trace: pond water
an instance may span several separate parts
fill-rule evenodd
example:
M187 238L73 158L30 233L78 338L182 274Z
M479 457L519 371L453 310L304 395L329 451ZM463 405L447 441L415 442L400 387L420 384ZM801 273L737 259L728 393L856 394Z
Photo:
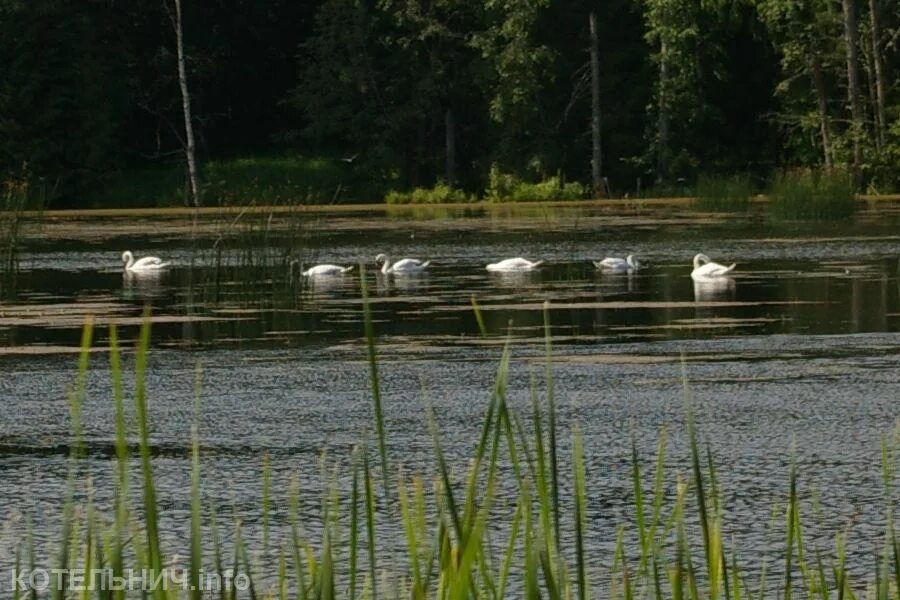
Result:
M432 448L426 425L423 385L440 424L445 452L461 468L473 449L506 334L513 340L509 400L516 409L528 410L532 378L544 390L544 305L549 302L554 382L564 454L574 423L583 431L587 453L590 539L599 575L609 563L616 524L630 520L630 432L649 464L663 424L668 426L670 468L686 473L683 372L689 381L700 432L717 459L728 517L725 528L747 553L759 555L772 546L772 506L784 500L792 455L823 549L831 550L833 534L852 524L851 543L865 572L884 528L884 493L880 472L880 439L892 431L900 414L900 211L884 208L835 225L778 225L747 218L701 216L674 210L651 212L537 209L508 212L321 214L257 219L230 216L196 222L181 218L46 220L28 239L14 287L7 284L0 312L0 508L0 566L9 565L30 521L41 552L55 547L71 439L67 392L75 381L78 348L84 316L93 314L97 325L83 416L93 492L101 505L112 494L114 425L107 354L108 323L116 323L127 344L136 337L144 304L152 305L153 325L148 383L156 470L166 547L184 552L189 516L189 434L199 367L204 499L227 521L232 514L244 520L251 548L259 541L262 457L268 453L273 483L276 524L283 521L288 483L296 474L309 515L317 507L321 451L339 463L373 428L358 268L348 275L309 283L285 266L290 261L366 265L382 380L390 456L413 472L431 472ZM713 288L696 286L689 277L691 257L699 251L737 268L730 284ZM124 250L165 257L175 265L159 277L123 277L119 255ZM384 277L371 262L379 252L432 260L432 266L422 275ZM599 274L590 260L635 253L648 266L631 277ZM483 265L512 255L547 261L537 272L496 276ZM481 307L487 334L480 334L472 299Z

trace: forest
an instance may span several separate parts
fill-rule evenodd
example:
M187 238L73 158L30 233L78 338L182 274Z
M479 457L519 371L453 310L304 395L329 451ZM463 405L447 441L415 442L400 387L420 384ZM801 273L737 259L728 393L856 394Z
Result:
M0 180L5 188L28 186L29 195L49 207L209 204L266 201L377 202L393 193L440 187L451 198L507 193L517 182L550 183L551 190L594 196L687 195L702 177L744 176L760 189L780 173L798 170L848 173L860 192L883 193L900 190L900 94L897 89L900 4L897 0L490 0L479 2L452 0L203 0L0 0Z

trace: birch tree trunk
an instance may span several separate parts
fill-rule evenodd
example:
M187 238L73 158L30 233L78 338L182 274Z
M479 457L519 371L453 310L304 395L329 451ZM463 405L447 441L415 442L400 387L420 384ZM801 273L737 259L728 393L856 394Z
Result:
M820 58L816 52L811 58L810 65L815 92L820 123L820 132L822 144L824 162L826 169L831 170L833 166L830 135L830 128L827 111L827 100Z
M883 62L881 54L880 7L878 0L869 0L872 54L872 59L874 63L874 67L876 98L876 136L879 146L884 146L884 131L886 126L885 115L885 83Z
M181 92L185 133L185 152L188 171L190 195L187 201L194 206L199 206L199 200L195 151L195 142L192 122L190 97L188 88L184 53L181 0L174 0L175 8L174 26L176 35L177 57L179 83Z
M858 68L858 29L856 17L855 0L842 0L844 20L844 34L846 50L848 92L851 110L851 133L853 145L853 163L855 168L859 168L861 161L861 139L864 129L859 77Z
M591 48L590 52L591 60L592 121L592 158L591 162L593 190L595 195L602 192L602 165L600 83L599 47L595 12L591 12L589 18Z

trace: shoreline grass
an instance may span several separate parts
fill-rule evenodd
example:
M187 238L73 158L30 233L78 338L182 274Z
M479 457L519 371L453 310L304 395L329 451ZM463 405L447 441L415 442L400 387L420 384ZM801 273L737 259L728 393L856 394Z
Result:
M334 468L323 456L321 504L315 516L298 510L298 484L286 491L288 542L277 548L277 560L258 561L258 549L246 547L239 519L224 531L213 506L203 506L199 407L196 403L190 439L190 545L186 579L195 587L154 588L147 596L156 600L215 598L327 599L336 598L592 598L740 599L745 598L896 598L900 591L900 548L894 519L899 436L884 439L881 452L886 529L870 548L846 548L839 534L834 553L824 554L809 540L811 524L803 513L799 493L800 471L792 464L785 496L783 539L770 550L771 576L749 581L746 564L757 558L742 553L729 538L727 515L713 457L694 421L690 389L684 376L689 469L674 474L665 467L668 450L666 431L661 432L655 461L645 464L632 437L630 464L633 493L629 503L633 525L621 524L613 551L600 554L585 545L591 525L588 513L590 478L603 476L588 470L582 434L577 426L569 432L571 453L564 457L552 383L549 306L545 307L547 389L532 388L531 415L521 414L506 402L513 346L507 338L466 469L447 461L436 417L425 398L435 477L404 472L401 460L386 449L391 427L383 420L375 334L368 302L364 302L365 339L370 377L374 443L362 443ZM71 497L82 460L80 407L85 393L93 328L86 323L75 385L70 396L73 440L57 568L106 568L122 577L130 568L159 574L171 558L160 543L160 514L156 491L146 379L150 341L149 321L142 326L136 348L134 398L135 433L126 425L120 347L115 328L109 330L115 425L115 491L111 518L97 505L76 506ZM847 552L862 552L875 569L864 578L850 576ZM259 510L268 541L274 525L267 516L273 497L263 465L264 500ZM96 595L84 591L79 597L117 600L127 595L114 590L97 590ZM140 495L129 495L130 467L139 466ZM212 582L212 586L240 580L242 590L199 589ZM58 599L69 597L65 579L51 594ZM16 555L34 557L34 548L26 539ZM339 493L337 478L352 481L350 494ZM15 590L14 600L34 599L31 590ZM403 544L397 549L389 532L400 532ZM224 556L223 531L230 544L230 556ZM137 446L137 464L129 461L132 445ZM598 568L608 573L608 580L596 581ZM774 576L781 583L769 589Z
M769 210L774 217L785 220L835 220L851 217L856 210L857 204L852 179L849 173L839 171L799 170L784 173L776 177L771 188Z
M696 207L702 210L714 212L747 212L750 208L753 194L751 182L748 176L735 175L727 178L702 177L697 181L696 198Z
M382 203L357 204L305 205L246 205L186 207L179 206L161 207L65 209L54 209L37 211L23 210L18 213L23 219L78 219L99 218L212 216L244 214L267 214L304 213L308 214L375 213L389 213L411 208L407 206ZM482 201L418 205L424 210L453 210L468 211L477 210L561 208L593 208L627 212L642 211L655 208L671 208L690 209L698 198L690 196L677 197L567 200L540 202L496 202ZM857 206L870 205L900 205L900 194L869 195L861 194L854 197ZM768 205L773 201L771 197L759 194L751 199L752 204Z

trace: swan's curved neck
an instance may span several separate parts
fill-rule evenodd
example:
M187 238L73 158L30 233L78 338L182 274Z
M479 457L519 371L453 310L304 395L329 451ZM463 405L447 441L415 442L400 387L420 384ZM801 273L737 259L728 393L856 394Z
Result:
M633 255L629 255L626 257L626 261L629 266L633 268L636 268L636 263Z
M135 261L133 256L131 252L130 251L126 251L123 256L124 256L126 263L125 267L126 269L130 269L133 265Z
M385 256L384 261L381 268L381 272L384 274L389 274L391 265L391 261L390 261L389 257Z
M709 262L709 258L702 254L698 254L694 256L693 265L694 269L699 268L703 264Z

